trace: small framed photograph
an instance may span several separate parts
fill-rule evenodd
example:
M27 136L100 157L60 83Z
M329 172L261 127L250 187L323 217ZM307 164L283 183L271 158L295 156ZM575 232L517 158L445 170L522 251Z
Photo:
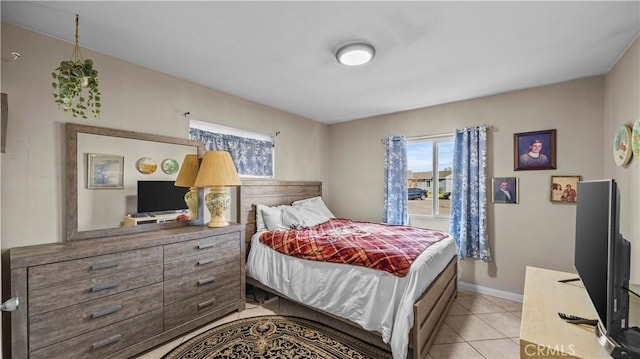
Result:
M502 203L515 204L519 203L519 183L517 177L493 177L492 180L492 190L491 195L493 203Z
M87 189L120 189L124 188L124 180L123 176L124 172L124 157L122 156L102 154L95 154L89 153L87 156L88 171L87 180Z
M556 169L556 129L551 130L537 131L514 134L514 170L541 170Z
M551 187L550 198L551 202L564 203L576 203L578 194L577 193L577 183L581 180L581 176L551 176Z

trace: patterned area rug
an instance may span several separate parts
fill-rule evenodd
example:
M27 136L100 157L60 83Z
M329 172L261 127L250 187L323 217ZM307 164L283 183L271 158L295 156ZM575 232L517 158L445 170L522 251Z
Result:
M356 338L313 321L295 317L275 316L261 316L237 320L206 331L183 343L165 355L162 359L231 358L280 358L285 359L294 358L299 359L308 358L329 359L364 358L378 359L393 358L390 353Z

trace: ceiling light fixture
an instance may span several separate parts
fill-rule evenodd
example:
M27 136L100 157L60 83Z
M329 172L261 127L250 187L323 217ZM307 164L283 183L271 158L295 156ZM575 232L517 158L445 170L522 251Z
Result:
M336 58L338 62L344 65L351 66L363 65L371 61L375 55L375 51L374 47L369 44L365 43L352 43L344 46L339 49L336 54Z

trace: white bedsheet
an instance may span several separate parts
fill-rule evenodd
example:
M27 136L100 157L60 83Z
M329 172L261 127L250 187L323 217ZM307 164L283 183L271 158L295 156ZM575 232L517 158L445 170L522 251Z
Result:
M452 238L448 237L432 245L416 259L405 277L398 277L388 273L363 267L306 260L282 254L261 243L258 239L261 233L257 233L252 236L250 251L246 264L247 274L261 283L296 301L357 323L367 330L380 332L384 342L390 344L394 359L406 359L409 340L409 332L413 325L413 312L412 305L447 264L456 253L456 247Z

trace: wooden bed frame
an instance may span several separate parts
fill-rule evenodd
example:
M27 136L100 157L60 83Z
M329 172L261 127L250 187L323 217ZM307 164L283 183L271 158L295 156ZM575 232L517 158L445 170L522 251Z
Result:
M443 270L413 305L414 325L410 332L409 345L409 357L415 359L422 359L427 357L427 353L448 313L457 293L457 259L455 255ZM245 241L247 245L247 253L249 253L249 244L252 236L256 231L256 203L268 206L289 205L294 201L322 195L322 183L317 181L283 181L261 180L245 180L239 190L240 202L238 212L241 224L245 226ZM247 276L247 283L282 297L286 297L270 288L266 287L253 278ZM330 316L359 328L360 326L346 319L335 316L317 309L311 308L316 311ZM370 332L379 337L380 333ZM306 306L303 302L298 304ZM389 350L388 345L385 349Z

